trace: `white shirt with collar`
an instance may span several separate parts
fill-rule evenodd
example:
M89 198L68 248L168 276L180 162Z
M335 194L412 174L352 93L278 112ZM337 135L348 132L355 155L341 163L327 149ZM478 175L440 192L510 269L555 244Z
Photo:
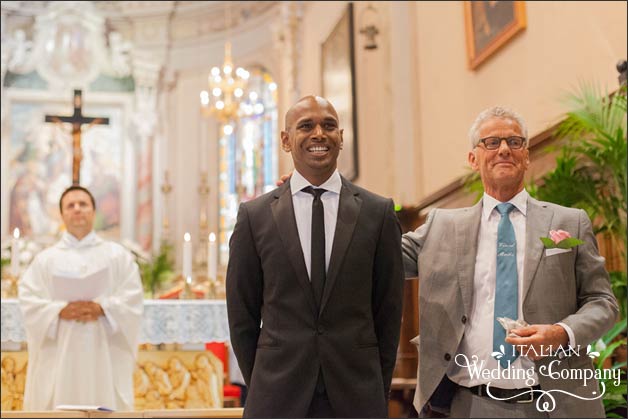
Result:
M340 194L342 186L341 178L337 170L320 186L314 186L308 181L295 169L290 179L290 185L293 205L297 227L299 237L308 274L311 279L311 232L313 195L301 190L308 186L325 189L328 191L321 195L321 199L324 209L325 237L325 255L326 271L329 266L336 225Z
M491 356L492 351L494 314L497 230L501 216L496 208L500 201L485 193L483 197L481 217L473 283L473 295L470 313L457 354L465 354L470 363L474 355L478 357L477 363L478 367L484 362L482 369L494 370L498 369L498 361ZM491 382L491 386L510 389L527 387L526 379L530 378L534 379L534 384L538 384L538 376L530 373L534 366L533 361L524 356L520 356L512 363L511 370L527 370L515 372L510 378L483 378L479 376L471 377L467 368L462 368L452 361L447 374L451 380L467 388ZM508 214L514 229L517 244L518 304L518 318L523 319L522 305L523 293L524 263L526 248L526 218L529 193L524 189L508 201L516 207ZM575 345L573 332L566 324L558 323L568 332L570 345Z

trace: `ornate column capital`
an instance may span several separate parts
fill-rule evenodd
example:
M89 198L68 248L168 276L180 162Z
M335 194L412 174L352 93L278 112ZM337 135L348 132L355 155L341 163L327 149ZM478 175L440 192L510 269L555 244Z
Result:
M152 59L148 53L144 53L136 50L132 55L132 74L135 82L136 88L139 86L143 87L156 88L159 83L160 74L162 69L162 64L156 60Z
M295 102L300 96L299 70L300 66L302 45L303 41L302 26L303 15L305 6L300 0L296 2L282 2L280 7L281 18L278 25L273 31L274 44L277 49L283 64L283 68L284 80L286 87L285 91L290 92L292 97L288 100L289 104Z
M135 114L133 118L133 123L137 133L141 139L145 140L153 136L157 123L157 100L159 83L161 71L161 65L149 59L145 56L141 54L133 54L133 63L132 72L135 83Z

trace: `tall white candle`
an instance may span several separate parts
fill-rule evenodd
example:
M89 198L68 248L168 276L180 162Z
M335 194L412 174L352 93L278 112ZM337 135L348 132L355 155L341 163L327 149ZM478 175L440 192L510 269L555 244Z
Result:
M191 236L187 231L184 235L183 251L182 268L182 274L184 278L190 277L192 274L192 249Z
M19 242L20 232L19 228L15 228L13 234L13 238L11 244L11 276L17 277L18 276L20 252L19 249Z
M213 232L209 234L208 249L208 270L207 274L210 281L215 281L217 278L217 251L216 236Z

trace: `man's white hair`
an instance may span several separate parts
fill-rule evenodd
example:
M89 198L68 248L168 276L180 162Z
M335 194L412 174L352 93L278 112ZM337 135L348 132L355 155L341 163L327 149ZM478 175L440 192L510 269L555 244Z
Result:
M485 121L494 117L513 120L520 127L522 135L526 139L525 143L525 147L528 148L528 138L527 127L525 121L517 112L501 106L494 106L483 111L477 116L470 129L469 134L470 143L472 151L478 144L480 139L479 136L479 132L480 128Z

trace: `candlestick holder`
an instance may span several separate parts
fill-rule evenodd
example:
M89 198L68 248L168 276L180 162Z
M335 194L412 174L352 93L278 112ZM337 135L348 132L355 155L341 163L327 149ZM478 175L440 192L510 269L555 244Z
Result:
M202 269L207 269L208 260L207 259L207 246L206 241L209 230L208 219L208 198L210 190L207 171L201 171L198 189L200 209L199 216L199 229L198 248L195 257L195 268Z
M214 294L213 293L213 298L218 299L225 299L226 297L226 289L225 284L226 278L224 277L226 276L221 273L217 273L217 277L215 281L212 281L213 290Z
M162 238L166 239L170 239L170 224L168 216L168 207L169 201L168 196L173 188L169 181L169 172L166 170L164 173L164 180L161 186L161 190L163 194L162 232Z
M184 278L183 286L183 290L181 294L181 299L195 299L195 297L194 293L192 289L192 278L193 277L189 276L186 278Z
M18 294L18 277L13 275L9 273L4 275L1 280L1 298L17 298Z
M217 297L217 289L215 280L208 280L208 287L207 298L210 299L216 299Z

